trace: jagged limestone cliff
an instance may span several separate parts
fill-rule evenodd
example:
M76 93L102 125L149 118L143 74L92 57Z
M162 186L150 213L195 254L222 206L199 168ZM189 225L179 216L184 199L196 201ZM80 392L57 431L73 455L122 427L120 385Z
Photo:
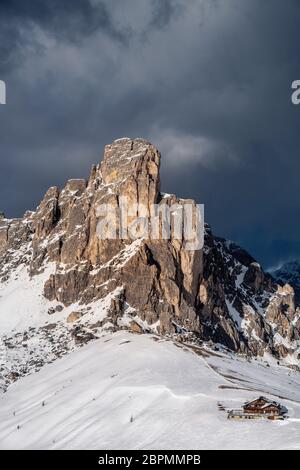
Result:
M300 318L299 310L295 304L293 289L289 286L279 287L251 256L235 244L213 236L210 228L206 226L204 249L186 250L182 240L141 237L134 240L120 236L118 224L116 239L101 239L97 230L99 221L98 206L105 204L114 208L119 215L120 202L125 196L130 206L143 205L146 219L150 214L152 204L165 204L171 208L182 207L188 203L195 209L196 202L182 200L173 195L166 195L160 192L160 152L146 140L124 138L106 146L102 163L93 167L88 181L71 179L61 191L56 187L50 188L35 212L27 212L22 219L0 218L0 289L6 290L22 269L26 271L32 281L47 272L42 292L32 292L37 296L41 294L45 301L42 314L54 315L53 332L46 335L53 337L57 323L62 323L66 338L70 332L71 341L80 343L80 338L93 339L99 328L106 326L114 329L126 327L138 332L153 330L163 335L172 334L183 340L211 340L239 352L256 355L267 352L280 357L292 357L296 361L299 347ZM100 320L92 315L102 300L106 309ZM0 311L2 316L11 314L6 311Z

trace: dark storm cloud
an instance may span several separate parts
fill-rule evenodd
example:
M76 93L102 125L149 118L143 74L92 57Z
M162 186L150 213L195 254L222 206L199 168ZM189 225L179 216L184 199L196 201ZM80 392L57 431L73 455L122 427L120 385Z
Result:
M159 0L152 0L152 12L151 19L149 23L148 32L153 28L163 28L167 26L173 18L173 17L178 15L183 12L184 8L182 3L172 0L167 0L163 1Z
M163 152L162 172L163 190L194 198L205 203L207 218L217 233L236 240L245 246L267 266L292 257L300 257L300 223L297 219L300 208L298 189L300 135L300 109L291 104L291 81L300 78L299 48L300 14L299 2L275 0L189 0L151 0L103 0L49 1L42 2L4 1L0 3L0 78L7 81L7 105L0 107L0 205L9 215L19 215L27 208L33 208L49 185L63 184L66 178L87 176L90 164L101 159L103 145L120 136L143 136L153 141Z
M123 36L113 23L110 13L105 3L100 0L95 2L88 0L42 0L2 0L0 4L0 13L2 22L12 22L16 23L21 27L27 24L31 25L35 24L49 31L59 37L71 39L75 40L87 35L91 34L99 28L103 28L107 33L118 39L123 39Z
M37 47L29 32L36 26L49 32L62 40L66 40L79 42L100 28L113 38L122 41L126 41L130 31L121 31L114 24L107 6L102 1L92 2L89 0L21 0L2 0L0 3L0 16L1 20L0 41L0 58L4 69L16 64L16 60L20 61L22 57L22 47L26 46Z

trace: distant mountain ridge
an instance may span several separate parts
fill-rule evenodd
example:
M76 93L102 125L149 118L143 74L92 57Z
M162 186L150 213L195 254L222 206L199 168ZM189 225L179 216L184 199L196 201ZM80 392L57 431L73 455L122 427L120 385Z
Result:
M294 261L291 261L284 264L281 267L274 270L270 271L270 273L279 284L290 284L294 288L297 302L299 305L300 301L300 263L299 259Z

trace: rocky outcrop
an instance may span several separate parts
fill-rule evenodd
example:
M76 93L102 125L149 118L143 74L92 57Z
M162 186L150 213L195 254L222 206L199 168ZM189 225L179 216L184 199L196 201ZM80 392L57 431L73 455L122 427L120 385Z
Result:
M266 352L279 357L284 357L290 354L298 356L299 343L298 339L300 311L295 302L294 290L289 286L281 287L277 285L269 274L263 272L259 264L254 261L252 257L234 243L213 236L209 228L207 228L204 258L204 276L201 287L202 291L202 303L199 314L205 326L205 338L227 345L229 348L253 355L262 355Z
M288 284L292 286L295 292L296 302L300 305L300 261L292 261L282 265L280 268L272 270L271 273L274 278L278 284L282 285Z
M72 323L76 321L81 318L82 314L82 312L78 312L74 311L76 312L71 312L68 316L66 321L68 322L66 323Z
M108 320L114 329L126 318L129 329L138 332L153 330L163 335L192 335L195 340L212 340L236 351L256 355L268 352L279 357L298 354L300 325L299 310L295 304L293 288L279 287L274 281L247 252L233 243L213 236L210 227L206 226L204 249L186 250L186 241L175 238L172 231L168 240L149 231L145 234L145 226L149 225L153 204L160 208L165 204L169 209L174 226L174 212L182 210L187 201L196 213L196 202L179 199L173 195L165 195L160 192L160 153L152 144L142 139L124 138L106 146L102 163L93 167L88 180L70 180L61 191L56 186L49 189L36 211L26 213L22 219L9 220L0 217L0 278L6 281L19 265L26 265L32 278L44 271L46 266L54 265L53 272L45 282L43 294L48 300L65 308L77 304L66 321L71 324L81 318L79 306L89 306L115 292L108 308ZM122 210L124 197L131 211L127 221L135 236L125 230ZM111 240L99 235L99 222L104 230L111 230L116 236ZM80 343L94 337L93 333L83 335L76 330L73 336ZM105 205L111 209L110 216L105 220L100 210ZM163 228L161 222L157 219L159 235ZM131 225L139 216L141 225ZM53 313L64 313L54 307Z

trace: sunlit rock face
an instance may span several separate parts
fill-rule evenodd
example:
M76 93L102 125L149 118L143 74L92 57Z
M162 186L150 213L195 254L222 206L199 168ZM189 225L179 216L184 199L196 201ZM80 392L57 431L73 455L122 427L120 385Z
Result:
M171 232L169 239L143 232L134 239L123 232L121 203L125 199L131 211L126 222L132 222L139 214L151 226L153 205L169 207L172 220L176 212L189 203L194 211L197 203L160 192L160 152L149 142L142 139L122 138L105 147L103 161L92 168L89 179L69 180L61 191L56 186L49 189L35 212L27 212L22 219L6 219L3 213L0 217L0 278L7 284L24 265L32 279L40 275L51 265L53 269L43 284L43 290L34 294L43 296L54 308L59 307L55 314L64 318L64 312L68 308L68 329L82 324L86 312L93 312L95 302L105 301L107 318L97 322L100 329L106 322L111 329L127 328L136 332L153 331L163 335L173 335L182 340L196 341L211 340L239 352L252 355L262 355L267 352L280 357L297 356L299 347L300 317L291 286L280 287L247 252L233 243L214 236L210 228L206 225L204 248L187 251L185 241L175 238ZM113 209L111 225L115 227L115 238L107 239L99 237L99 208L106 205ZM72 330L73 339L80 342L78 330ZM143 215L136 212L135 207L142 207ZM84 339L93 339L93 334L89 334Z

